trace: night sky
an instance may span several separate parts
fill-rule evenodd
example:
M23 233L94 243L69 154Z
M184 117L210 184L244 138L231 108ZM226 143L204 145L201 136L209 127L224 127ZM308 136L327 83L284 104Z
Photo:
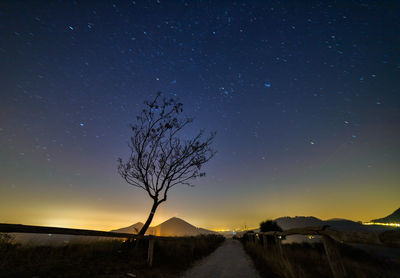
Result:
M385 216L400 206L400 1L156 1L0 1L0 222L109 230L145 221L151 206L151 200L144 191L127 184L117 173L117 157L128 157L129 124L134 122L146 99L153 98L159 90L167 96L178 97L184 104L185 114L196 119L186 134L202 129L218 132L214 146L218 153L205 167L206 177L195 181L196 187L179 186L172 189L168 201L159 207L153 225L174 216L180 217L195 225L211 229L254 227L262 220L283 216L311 215L325 219L337 217L363 221Z

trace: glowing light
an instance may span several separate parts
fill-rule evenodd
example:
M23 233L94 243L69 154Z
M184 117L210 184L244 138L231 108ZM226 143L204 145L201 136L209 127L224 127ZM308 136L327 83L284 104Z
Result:
M396 227L400 227L400 223L387 223L371 222L365 222L361 224L366 225L376 225L385 226Z
M219 232L231 232L233 233L245 231L246 230L244 230L240 228L229 229L223 228L219 228L215 229L211 229L212 231Z
M213 231L218 232L228 232L233 230L230 229L213 229Z

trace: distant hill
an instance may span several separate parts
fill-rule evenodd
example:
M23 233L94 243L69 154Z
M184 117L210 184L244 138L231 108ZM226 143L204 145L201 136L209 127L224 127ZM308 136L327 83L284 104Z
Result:
M326 225L324 221L315 217L309 216L297 216L295 217L281 217L274 220L275 221L276 221L279 226L284 230L295 228L307 227L314 226L321 226Z
M19 233L11 233L15 237L15 241L19 243L33 245L65 245L69 243L95 242L101 240L109 240L112 238L89 236L85 236L50 234L41 234ZM217 234L216 232L206 229L198 228L179 218L174 217L154 227L149 228L146 234L160 236L194 236L202 234ZM144 225L141 221L130 226L114 230L112 232L126 233L137 234Z
M143 223L139 222L136 223L130 226L114 230L111 230L111 232L125 233L136 234L139 232L144 225Z
M321 226L326 225L324 221L315 217L309 216L297 216L295 217L281 217L274 220L275 221L276 221L279 226L284 230L295 228L309 227L314 226ZM287 243L296 242L302 242L306 241L309 242L313 242L318 241L318 239L314 239L310 240L307 236L301 235L294 235L286 237L286 241Z
M202 234L217 234L216 232L202 228L198 228L185 221L181 219L176 217L172 217L166 221L154 227L149 228L146 234L160 236L194 236ZM131 233L136 233L133 228L138 228L139 231L143 224L139 222L131 226L115 230L112 232Z
M322 226L327 225L337 230L346 231L378 231L376 232L387 230L392 228L383 226L371 225L367 226L363 225L359 222L355 222L350 220L342 219L337 218L328 220L322 220L315 217L309 216L297 216L295 217L282 217L275 219L279 226L284 230L295 228L309 227L316 226ZM306 241L311 242L315 240L310 240L305 236L297 235L287 237L288 242L299 242Z
M85 243L102 241L106 241L111 239L111 238L92 236L65 235L59 234L44 234L22 233L9 233L14 237L14 241L21 244L34 246L43 245L52 245L56 246L65 245L71 243Z
M400 208L396 210L396 211L389 215L383 218L371 220L370 222L379 223L400 223Z
M342 219L332 219L324 221L325 225L329 225L329 226L334 228L338 230L347 231L355 231L372 230L372 228L367 226L362 225L360 222L355 222L350 220Z
M275 219L279 226L284 230L288 229L297 228L316 226L322 226L327 225L333 228L338 230L349 231L381 231L386 230L391 228L382 226L370 225L369 226L363 225L359 222L343 219L336 218L328 220L322 220L315 217L309 216L297 216L295 217L282 217Z

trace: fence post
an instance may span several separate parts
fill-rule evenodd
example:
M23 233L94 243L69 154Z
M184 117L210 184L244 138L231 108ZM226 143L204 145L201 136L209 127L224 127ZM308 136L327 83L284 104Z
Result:
M153 258L154 244L155 240L154 238L150 236L149 239L148 254L147 263L149 267L152 267L153 262Z
M323 235L322 240L327 258L334 278L346 278L347 274L343 264L337 244L337 242L329 236Z
M267 249L267 243L268 245L267 240L267 235L264 234L262 235L263 239L263 248L266 249Z
M281 242L280 238L277 237L279 236L274 235L274 244L277 251L281 259L283 259L284 258L283 253Z
M264 235L263 233L263 248L266 249L273 250L277 248L276 242L277 238L273 235Z
M296 277L293 271L292 265L291 264L286 256L285 256L282 245L282 241L279 235L274 235L272 239L273 239L273 247L275 250L275 252L277 252L280 259L280 266L285 278L286 277L292 278Z
M255 239L255 234L253 233L248 233L248 236L249 242L254 243L255 243L256 237Z

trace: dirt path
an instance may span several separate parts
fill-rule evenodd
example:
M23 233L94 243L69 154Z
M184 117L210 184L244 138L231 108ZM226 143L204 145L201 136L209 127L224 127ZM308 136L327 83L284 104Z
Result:
M245 252L240 242L228 238L221 246L210 255L196 264L182 275L182 278L210 278L214 277L223 278L237 277L252 278L261 278L254 268L251 260Z

